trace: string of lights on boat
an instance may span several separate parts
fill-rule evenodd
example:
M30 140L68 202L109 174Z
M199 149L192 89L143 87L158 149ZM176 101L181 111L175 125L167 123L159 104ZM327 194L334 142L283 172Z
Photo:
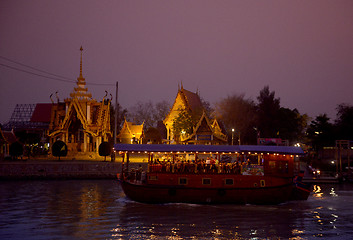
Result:
M291 157L295 156L304 155L304 151L300 147L280 146L272 146L250 145L170 145L164 144L160 145L154 144L116 144L113 149L120 153L141 153L176 154L185 154L187 153L192 154L196 153L197 154L230 154L269 155L279 156L281 155L285 156L290 155Z
M231 152L227 153L223 152L222 153L214 152L185 152L187 151L181 152L153 152L143 151L145 152L137 151L138 152L132 151L119 151L119 154L130 153L134 154L135 153L141 154L142 153L149 154L147 153L156 154L194 154L220 154L225 155L230 154L228 155L235 154L241 154L243 155L247 153L241 152L242 153L235 152ZM256 152L254 153L249 152L246 154L251 155L270 155L272 154L270 153L258 153ZM287 156L287 154L283 154L283 155L278 153L274 153L271 155L275 156L281 156L279 155L286 156ZM288 156L293 157L294 155L290 155ZM297 157L299 157L299 155L295 155ZM114 151L116 151L115 148Z

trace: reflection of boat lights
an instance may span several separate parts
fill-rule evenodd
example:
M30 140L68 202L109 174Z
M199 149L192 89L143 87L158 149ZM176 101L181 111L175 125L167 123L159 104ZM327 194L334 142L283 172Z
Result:
M178 237L178 232L181 230L178 228L173 228L171 229L172 237L171 235L172 239L175 239L175 237Z
M112 234L111 236L115 238L123 237L122 231L123 233L124 229L121 229L119 226L119 224L117 227L112 229L112 230L109 231L113 233Z
M212 234L213 234L215 239L219 239L217 237L221 236L222 234L219 229L214 229L213 231L212 229Z
M292 232L293 235L303 234L305 232L303 230L295 229L293 229Z
M322 197L323 193L321 191L321 187L317 185L314 185L313 192L314 192L314 196L320 198Z
M312 212L316 215L313 216L314 219L317 219L317 221L321 226L323 224L322 220L320 216L320 213L316 211ZM320 207L316 209L320 209L323 207Z

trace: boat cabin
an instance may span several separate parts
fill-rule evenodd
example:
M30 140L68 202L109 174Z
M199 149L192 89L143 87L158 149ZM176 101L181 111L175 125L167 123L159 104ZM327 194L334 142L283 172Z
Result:
M114 149L122 155L125 171L129 171L130 154L138 154L143 159L147 159L148 165L146 182L156 181L156 178L161 178L162 174L168 175L172 174L185 175L198 175L202 174L207 175L220 175L225 174L249 176L274 176L284 178L290 178L299 172L299 155L303 154L302 149L295 147L261 146L207 145L159 145L143 144L139 145L123 144L117 144Z

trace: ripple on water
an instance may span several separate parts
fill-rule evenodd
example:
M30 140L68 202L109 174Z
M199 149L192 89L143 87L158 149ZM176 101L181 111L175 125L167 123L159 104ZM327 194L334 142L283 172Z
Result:
M311 195L308 201L294 201L278 205L266 206L244 205L206 205L177 203L167 204L148 204L138 203L126 198L117 182L108 180L94 181L34 181L0 182L0 239L25 239L49 239L175 239L253 239L278 238L285 239L336 238L344 239L353 235L353 223L351 203L353 202L353 187L349 185L320 186L320 191Z

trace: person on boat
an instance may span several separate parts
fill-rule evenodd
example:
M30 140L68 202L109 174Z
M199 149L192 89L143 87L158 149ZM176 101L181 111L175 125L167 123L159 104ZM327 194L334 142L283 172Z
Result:
M136 181L141 181L142 167L140 163L139 166L139 167L136 172Z
M166 164L166 172L170 172L171 170L171 163L169 159Z

